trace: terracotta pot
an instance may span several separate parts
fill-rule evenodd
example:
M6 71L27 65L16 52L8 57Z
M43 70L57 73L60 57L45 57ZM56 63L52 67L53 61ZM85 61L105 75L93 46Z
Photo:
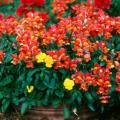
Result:
M28 120L64 120L63 111L62 113L62 108L59 108L55 110L52 106L47 106L49 107L35 107L30 110L29 109L25 115L25 118ZM82 112L78 113L78 116L74 114L70 116L72 117L69 118L69 120L93 120L98 117L99 114L95 112L90 112L86 109L83 109Z
M27 111L25 115L25 119L32 120L64 120L63 113L61 108L55 110L52 106L44 107L40 107L42 106L38 107L34 107L30 110Z

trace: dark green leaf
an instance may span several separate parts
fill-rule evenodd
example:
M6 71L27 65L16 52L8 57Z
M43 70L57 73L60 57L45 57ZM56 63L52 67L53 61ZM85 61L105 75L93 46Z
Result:
M10 75L6 77L1 81L0 82L0 86L5 86L12 82L13 76Z
M10 103L9 99L4 99L2 102L2 107L1 108L2 112L5 112L7 109Z
M55 94L59 97L61 98L65 95L64 94L62 91L58 90L54 92L56 93Z
M61 99L54 99L52 103L54 108L57 108L61 103Z
M4 96L4 95L1 91L0 94L0 101Z
M88 106L92 111L96 111L95 110L93 106L93 104L89 103L88 102Z
M69 109L65 106L64 105L63 110L64 118L67 119L70 117L70 113Z
M26 102L22 104L21 108L21 112L23 115L28 107L28 103Z

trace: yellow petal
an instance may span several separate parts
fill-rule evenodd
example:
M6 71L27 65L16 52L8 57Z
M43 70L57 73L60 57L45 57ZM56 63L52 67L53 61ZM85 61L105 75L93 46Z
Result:
M31 86L27 86L27 90L29 94L30 93L34 90L34 86L30 85Z

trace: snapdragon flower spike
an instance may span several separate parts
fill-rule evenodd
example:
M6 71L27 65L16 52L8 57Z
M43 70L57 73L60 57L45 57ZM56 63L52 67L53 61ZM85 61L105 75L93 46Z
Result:
M76 1L77 0L53 0L52 4L53 10L52 9L53 13L54 13L58 16L56 17L59 18L59 19L63 17L62 16L68 8L67 4L70 3L72 3Z
M95 64L95 66L92 71L93 71L93 75L94 75L97 82L97 86L99 87L96 93L99 94L104 95L108 95L108 93L110 90L111 86L110 77L111 73L109 68L105 68L100 66L99 64Z
M27 64L26 65L27 68L32 67L32 68L34 67L33 62L35 60L35 56L41 51L39 47L38 37L42 37L42 33L44 32L45 28L45 26L43 24L43 19L36 14L30 13L29 12L28 17L22 19L16 29L17 37L16 39L19 45L20 45L19 52L18 56L19 60L23 61Z

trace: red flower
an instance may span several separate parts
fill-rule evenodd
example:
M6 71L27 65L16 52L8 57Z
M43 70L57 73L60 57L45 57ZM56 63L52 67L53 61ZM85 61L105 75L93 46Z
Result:
M3 18L3 14L0 14L0 20L4 19Z
M27 8L24 12L25 17L28 17L30 13L31 14L33 15L35 12L35 11L32 7L29 11Z
M88 53L84 55L84 58L86 62L89 62L91 59L90 53Z
M42 6L44 3L45 5L45 0L20 0L21 4L25 5L26 6L33 6L31 5Z
M118 84L118 86L114 89L119 92L120 92L120 84Z
M94 3L95 7L100 9L104 8L109 9L110 8L110 4L112 4L112 1L110 0L94 0Z
M38 6L43 6L41 5L45 4L45 0L35 0L35 5Z
M20 0L21 4L25 5L26 6L30 6L34 5L34 0Z
M110 96L106 95L107 96L102 96L100 97L101 103L105 104L109 102Z
M23 16L25 11L27 10L26 7L22 6L19 6L16 10L16 14L20 17L22 17Z
M17 54L15 53L16 54L12 54L13 60L10 62L15 65L18 64L19 60Z
M3 58L5 55L6 54L1 51L0 52L0 65L2 62Z
M17 19L12 15L10 15L5 18L7 19Z

